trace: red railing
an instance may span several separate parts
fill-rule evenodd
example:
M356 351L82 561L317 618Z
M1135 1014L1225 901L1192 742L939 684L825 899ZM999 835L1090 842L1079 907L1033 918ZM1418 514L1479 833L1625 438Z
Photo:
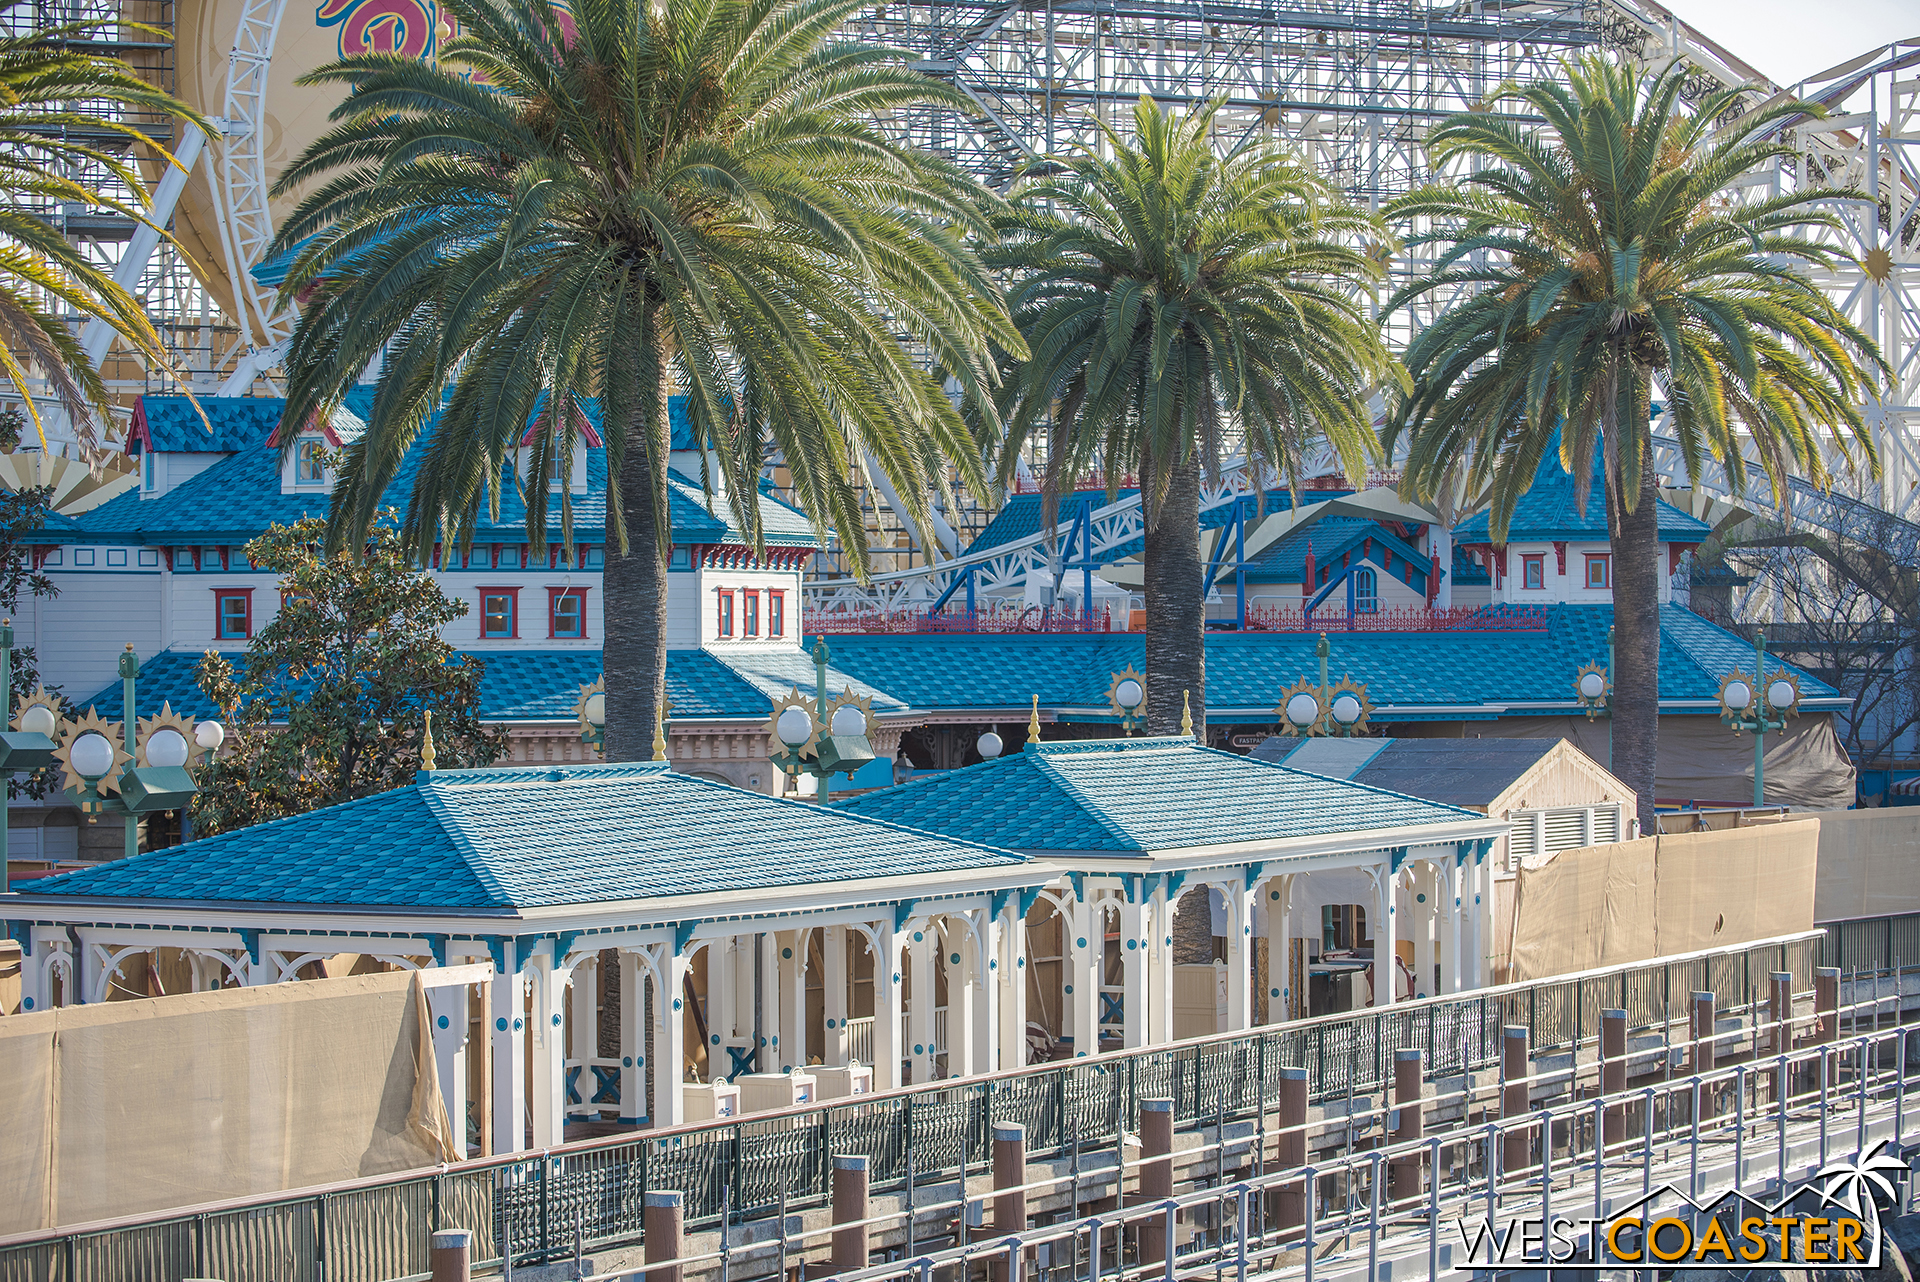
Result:
M1283 633L1352 632L1531 632L1547 630L1546 607L1530 605L1490 605L1452 608L1393 607L1349 616L1343 607L1317 608L1310 617L1297 607L1256 607L1248 609L1244 631Z
M1076 479L1072 486L1062 491L1060 500L1064 503L1076 495L1097 492L1100 496L1100 504L1104 506L1107 481L1104 473L1096 471ZM1017 479L1013 491L1019 494L1037 494L1043 491L1043 481L1038 475ZM1137 474L1125 473L1117 481L1117 490L1122 491L1139 488Z
M1035 605L1023 608L951 609L934 612L927 610L820 612L808 611L803 628L807 635L980 634L1045 633L1107 633L1113 629L1105 606L1086 614L1069 609L1049 609Z

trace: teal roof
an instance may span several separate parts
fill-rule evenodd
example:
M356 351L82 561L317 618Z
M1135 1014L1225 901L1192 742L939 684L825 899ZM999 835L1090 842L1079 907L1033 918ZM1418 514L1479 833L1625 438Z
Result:
M602 652L598 649L562 650L498 650L461 652L460 658L473 658L485 666L480 695L480 717L489 722L572 721L580 687L602 676ZM771 699L761 689L705 650L677 650L668 652L666 684L673 716L683 718L763 718L770 715ZM143 661L137 685L142 713L155 712L164 700L178 713L197 720L220 715L192 676L204 652L167 650ZM110 720L121 717L123 687L117 679L77 706L93 707ZM234 651L225 656L238 665L244 655ZM812 668L808 664L806 688L812 689Z
M39 881L10 915L41 897L392 907L511 916L517 909L735 892L932 872L1017 869L1025 862L1017 855L804 803L773 798L670 772L664 764L612 764L422 772L415 783L372 797Z
M1245 569L1247 581L1259 583L1301 584L1305 583L1305 558L1310 548L1314 554L1318 581L1324 582L1346 552L1359 557L1370 539L1377 551L1391 550L1398 561L1411 564L1419 574L1422 587L1433 560L1379 521L1354 517L1328 516L1281 538ZM1229 582L1232 576L1223 569L1217 581ZM1395 575L1405 580L1405 572L1397 570ZM1378 564L1381 558L1377 555L1371 558Z
M1367 685L1374 703L1406 709L1399 719L1460 719L1477 709L1524 705L1516 712L1576 711L1573 676L1586 662L1605 662L1612 607L1554 605L1544 609L1545 627L1534 631L1331 632L1333 678L1346 674ZM1128 664L1145 671L1144 641L1137 633L1089 635L952 635L838 636L830 638L835 665L922 711L1023 708L1034 693L1045 708L1066 709L1071 720L1112 721L1106 709L1110 677ZM1279 691L1297 679L1317 673L1315 633L1210 632L1206 639L1209 718L1217 722L1272 724ZM1666 705L1714 703L1723 673L1751 663L1752 644L1680 606L1662 606L1661 699ZM1843 706L1836 690L1803 672L1800 684L1811 710ZM1423 713L1420 705L1447 710Z
M1448 824L1482 818L1472 812L1298 771L1201 746L1186 737L1064 741L1035 744L993 761L920 779L834 803L838 809L961 838L1026 851L1101 851L1143 853L1245 841L1275 841L1365 830Z
M1010 497L994 518L965 549L966 554L987 551L1040 532L1043 498L1039 493L1022 493ZM1059 521L1072 521L1084 503L1096 511L1108 503L1105 489L1076 491L1060 495L1057 517ZM1285 488L1267 491L1262 506L1262 516L1293 509L1293 497ZM1234 506L1224 503L1201 513L1201 529L1215 529L1229 523ZM1141 554L1143 542L1137 538L1105 552L1103 563ZM1326 501L1352 492L1319 490L1302 492L1302 505ZM1117 491L1115 502L1137 494L1137 488ZM1251 513L1252 496L1246 496L1243 501Z
M1597 453L1586 509L1583 513L1575 502L1573 475L1560 464L1557 437L1540 462L1531 486L1516 503L1508 533L1508 541L1553 540L1604 542L1609 540L1605 510L1604 485ZM1711 527L1661 499L1658 503L1658 529L1663 542L1700 543L1711 533ZM1490 514L1484 510L1458 524L1453 532L1457 544L1487 543L1490 539Z

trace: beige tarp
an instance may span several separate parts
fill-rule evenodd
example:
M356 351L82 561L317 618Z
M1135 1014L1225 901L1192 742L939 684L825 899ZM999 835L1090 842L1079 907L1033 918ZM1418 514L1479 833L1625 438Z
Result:
M438 1085L424 990L412 972L304 982L66 1008L0 1019L0 1082L7 1083L9 1113L0 1150L0 1235L72 1224L433 1165L456 1154Z
M1813 920L1826 922L1920 912L1920 807L1895 807L1820 813L1819 865Z
M1719 832L1671 835L1566 851L1523 863L1518 875L1508 980L1518 982L1811 930L1821 821L1807 819Z
M1712 715L1666 715L1661 717L1655 793L1662 804L1698 804L1702 806L1750 806L1752 802L1753 739L1744 734L1737 737ZM1855 803L1856 771L1832 728L1831 714L1817 713L1789 719L1787 730L1768 735L1765 758L1766 804L1820 810L1845 808ZM1566 739L1602 765L1608 761L1608 728L1605 719L1579 717L1506 717L1469 726L1468 735Z

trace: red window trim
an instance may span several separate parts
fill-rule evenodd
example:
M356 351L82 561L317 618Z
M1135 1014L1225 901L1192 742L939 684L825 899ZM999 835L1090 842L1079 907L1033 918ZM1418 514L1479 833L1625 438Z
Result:
M731 639L734 635L734 589L716 589L717 603L716 625L718 637Z
M1545 590L1545 553L1540 554L1522 554L1522 590ZM1527 574L1536 564L1540 571L1540 581L1537 587L1529 584L1527 580Z
M518 602L518 594L521 589L517 586L482 586L477 589L480 607L479 614L479 639L519 639L519 625L521 617ZM512 625L509 633L506 637L491 636L487 633L485 600L488 595L506 595L512 599Z
M766 594L768 599L767 638L784 637L785 610L784 605L785 589L769 589ZM781 625L777 631L774 626L777 621Z
M1590 590L1611 589L1611 554L1597 554L1587 553L1583 563L1583 588ZM1605 567L1605 582L1598 585L1592 584L1591 567L1597 561Z
M550 639L586 639L588 635L587 626L587 594L590 589L585 587L559 587L549 586L547 590L549 594L548 617ZM560 637L555 630L557 601L566 596L573 596L578 598L580 605L580 631L577 637Z
M252 595L255 588L248 586L213 587L212 591L215 598L215 624L214 639L221 640L252 639L254 632L252 613ZM244 598L247 604L245 628L241 637L224 636L221 629L222 612L221 607L222 599L230 596L239 596Z

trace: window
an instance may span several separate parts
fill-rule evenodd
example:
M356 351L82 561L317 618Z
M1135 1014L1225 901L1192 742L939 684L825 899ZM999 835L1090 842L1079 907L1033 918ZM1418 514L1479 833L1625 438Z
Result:
M236 549L229 554L228 561L228 569L235 572L249 570L253 568L249 560L242 550Z
M324 442L316 439L302 439L296 443L294 463L294 484L299 485L319 485L325 482Z
M64 554L62 549L54 549L46 554L42 561L42 566L57 566L63 564Z
M487 639L511 639L517 637L517 588L486 588L481 590L482 617L481 622L481 637Z
M1372 568L1363 566L1353 572L1353 593L1354 611L1358 614L1369 614L1379 612L1379 602L1377 576Z
M91 566L95 564L96 558L95 550L91 548L75 548L74 566Z
M717 634L721 637L732 637L734 633L734 593L730 590L720 590L717 595L718 609Z
M247 639L251 637L251 589L216 589L216 639Z
M106 554L106 565L111 566L127 566L127 549L109 549Z
M767 632L768 637L782 637L784 633L784 591L770 590L767 594L767 609L768 613Z
M1610 556L1603 554L1588 554L1585 559L1585 586L1590 589L1606 589L1610 587Z
M495 561L495 568L508 568L517 569L521 567L521 548L516 545L502 545L496 548Z
M1523 556L1523 588L1527 590L1544 590L1544 554Z
M225 563L224 550L219 547L206 547L201 550L199 565L203 568L209 570L221 570L226 568Z
M759 632L759 609L760 597L758 591L742 591L743 611L743 624L742 635L750 637L757 636Z
M597 570L604 568L604 553L601 547L588 547L582 549L581 558L582 569Z
M674 546L670 551L669 562L669 569L676 570L686 570L691 568L690 548L683 546Z
M178 571L191 571L197 568L195 564L193 554L190 549L180 548L173 551L173 570Z
M151 492L157 488L156 456L150 449L143 454L142 463L142 487L144 491Z
M138 555L138 564L143 567L155 568L159 566L160 561L158 549L141 549Z
M550 588L550 638L580 639L585 637L585 588Z

